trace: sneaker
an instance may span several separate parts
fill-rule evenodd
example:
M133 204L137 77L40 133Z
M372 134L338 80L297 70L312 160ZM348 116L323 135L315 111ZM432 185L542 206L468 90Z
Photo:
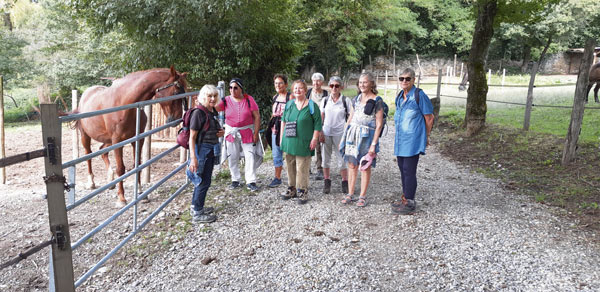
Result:
M323 193L325 194L329 194L331 191L331 179L325 179L324 182Z
M347 180L343 180L341 185L342 187L342 192L343 194L347 194L348 192L348 182Z
M195 210L194 206L190 206L190 215L193 217L198 215L207 214L211 214L214 212L214 208L212 207L205 207L202 209L198 211Z
M215 215L209 214L196 214L193 218L193 222L200 223L210 223L215 222L217 218Z
M271 188L275 188L281 185L282 184L282 180L278 178L274 178L270 184L268 186Z
M403 205L404 204L405 204L406 199L403 193L401 196L401 199L399 201L395 201L390 204L392 208L397 208Z
M256 184L257 183L251 183L246 185L247 189L251 191L252 192L257 192L259 189Z
M229 187L229 189L231 189L232 190L237 188L240 187L240 183L237 181L232 181L232 182Z
M406 199L407 200L403 201L399 207L392 207L392 214L399 215L413 215L416 209L416 203L414 200Z
M290 186L285 193L280 196L282 200L288 200L297 196L297 192L295 187Z
M315 180L322 180L324 179L324 175L322 170L319 170L315 178Z
M306 204L308 200L308 190L298 189L297 194L298 192L298 204L303 205L301 204Z

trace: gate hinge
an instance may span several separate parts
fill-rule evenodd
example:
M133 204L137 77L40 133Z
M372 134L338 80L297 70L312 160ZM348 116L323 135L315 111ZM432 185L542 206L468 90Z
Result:
M57 225L55 228L53 236L53 242L57 244L57 246L60 250L64 250L65 249L66 239L65 235L63 231L63 226L61 225Z
M47 184L51 182L58 182L62 183L65 191L70 191L70 189L71 185L67 183L66 179L64 176L60 176L55 174L54 175L48 176L44 176L43 178L45 183Z
M47 152L47 157L49 158L49 162L53 165L55 165L57 162L56 151L55 139L52 137L47 137L47 148L46 146Z

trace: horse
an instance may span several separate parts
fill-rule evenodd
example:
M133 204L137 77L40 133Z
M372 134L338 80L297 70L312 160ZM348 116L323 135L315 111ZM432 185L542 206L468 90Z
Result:
M461 81L459 85L459 91L463 91L467 88L468 78L468 72L465 72Z
M588 101L588 96L592 87L596 85L594 89L594 94L595 102L598 103L600 102L598 97L598 93L600 89L600 62L593 65L590 70L586 97L586 104Z
M186 79L187 73L178 73L172 65L170 68L158 68L130 73L122 78L114 80L110 87L102 86L92 86L83 92L78 108L73 113L82 113L117 107L142 101L184 93L186 89ZM81 132L81 141L86 155L91 153L91 139L102 143L100 150L135 136L136 109L128 109L78 120L74 125ZM182 99L159 103L169 123L181 117L183 113L183 103ZM114 154L116 162L116 173L119 177L125 173L125 167L123 161L123 146L114 150ZM88 180L86 187L90 189L95 188L94 177L91 160L87 160ZM106 166L108 181L112 181L115 177L106 152L101 156ZM118 197L117 206L123 207L127 202L124 196L123 181L118 183ZM143 132L147 121L147 117L142 110L140 118L139 133ZM140 145L137 155L139 156L144 140L139 140ZM135 153L135 141L132 145Z

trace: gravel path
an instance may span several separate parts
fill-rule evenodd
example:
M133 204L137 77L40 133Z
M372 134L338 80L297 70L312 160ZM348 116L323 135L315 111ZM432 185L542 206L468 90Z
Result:
M83 290L96 291L294 291L309 290L332 291L436 291L600 291L600 253L598 235L577 229L558 209L547 207L503 188L499 182L463 168L441 156L433 146L421 159L418 172L419 184L417 197L418 213L412 216L392 216L389 205L400 189L399 173L391 152L393 134L391 130L384 139L385 150L374 172L367 208L340 205L341 193L321 195L322 182L312 182L309 204L300 206L290 201L281 201L277 196L284 188L275 191L264 187L270 179L272 171L270 162L260 168L262 192L252 197L241 191L232 194L217 185L208 192L212 199L227 206L218 212L219 220L211 225L194 225L182 240L174 242L167 252L154 255L151 264L139 269L135 267L135 260L129 257L131 268L122 268L123 274L110 273L110 277L93 277L85 286ZM181 198L181 214L186 214L190 193ZM339 193L340 183L337 175L332 186Z

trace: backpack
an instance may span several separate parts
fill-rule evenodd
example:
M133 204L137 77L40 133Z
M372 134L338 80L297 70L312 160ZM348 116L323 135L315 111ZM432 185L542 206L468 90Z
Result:
M183 117L183 123L182 128L178 131L177 140L178 144L186 149L189 149L189 145L190 131L189 127L190 125L190 121L192 114L196 110L201 110L206 118L206 119L203 125L203 129L200 140L201 140L208 129L210 125L209 119L209 115L207 111L203 106L199 105L200 106L194 108L188 109L185 113Z
M381 100L381 101L383 105L383 125L382 129L380 133L380 137L382 136L384 131L387 127L387 122L389 110L389 107L385 101L379 96L377 96L375 100L377 103L377 100ZM356 103L359 102L359 97L360 99L361 95L362 94L357 95L354 101L354 106L356 106Z
M251 108L251 105L249 97L247 94L245 94L243 95L248 104L248 108ZM225 95L221 100L223 104L223 112L225 111L227 103L226 105Z
M309 111L311 115L311 117L314 113L314 100L313 102L310 98L308 101L309 109ZM286 103L286 104L285 110L289 110L288 109L291 105L293 103L288 103L290 102Z
M340 96L345 98L342 100L345 111L345 120L347 121L349 116L348 107L347 103L346 102L345 96L342 95ZM324 102L322 111L324 112L325 110L326 105L329 98L329 96L325 96L327 97L324 97Z

